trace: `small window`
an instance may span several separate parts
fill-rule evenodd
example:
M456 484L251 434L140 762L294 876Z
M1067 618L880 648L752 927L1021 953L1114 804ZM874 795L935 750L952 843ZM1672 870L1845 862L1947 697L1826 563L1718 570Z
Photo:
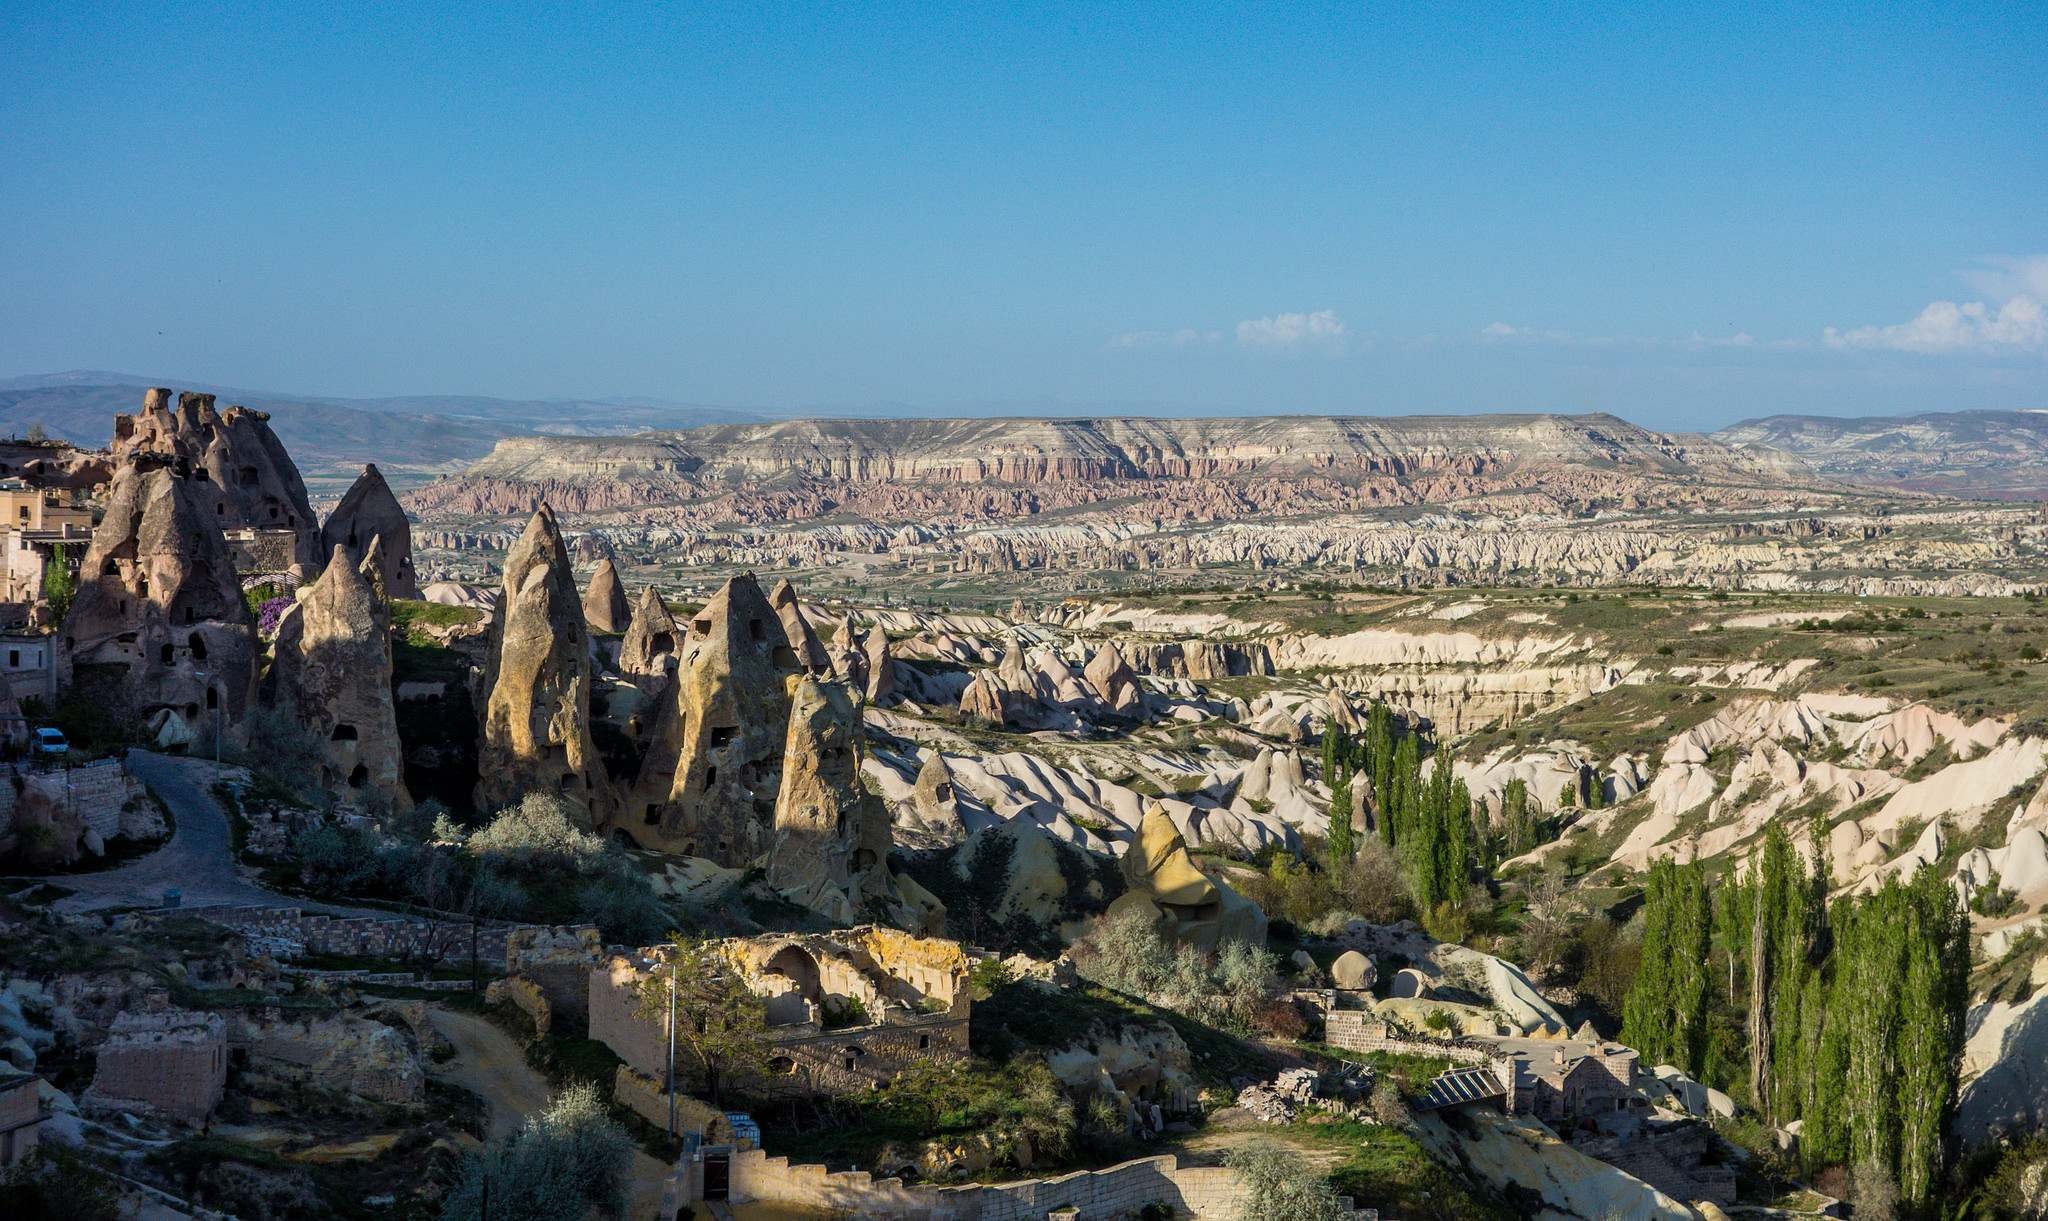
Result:
M358 764L348 776L348 785L353 788L361 788L365 786L369 777L366 765Z
M757 618L750 618L748 622L748 629L750 638L755 641L762 641L766 639L765 629L762 621Z
M20 654L18 649L10 649L8 655L8 665L10 669L20 668Z
M337 722L334 726L330 735L330 741L358 741L358 732L356 727L349 723Z
M103 563L102 576L119 576L119 569L117 560L110 558Z
M708 790L715 786L717 782L717 770L716 766L707 766L704 773L703 788Z
M715 749L729 745L734 739L737 728L729 726L720 726L710 729L710 746Z
M217 689L209 687L206 694L206 707L209 709L215 709L219 707L219 693Z
M564 772L561 777L559 783L559 790L566 792L578 787L579 778L575 772Z
M202 636L196 632L188 635L188 648L194 661L205 661L207 657L207 650Z
M928 1051L931 1047L931 1038L929 1034L921 1034L918 1039L918 1049L921 1051Z
M169 665L174 663L174 647L171 643L167 642L159 646L160 664Z
M224 502L219 502L216 507L217 511L217 516L224 517L226 514L226 507Z
M644 821L645 825L654 826L660 822L660 808L658 803L648 803L645 808Z

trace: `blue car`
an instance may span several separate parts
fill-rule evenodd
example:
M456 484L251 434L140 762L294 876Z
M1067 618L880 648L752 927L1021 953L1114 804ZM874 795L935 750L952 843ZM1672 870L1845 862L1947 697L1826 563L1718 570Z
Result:
M41 727L34 731L33 749L36 753L44 755L65 755L69 749L69 743L62 731L53 727Z

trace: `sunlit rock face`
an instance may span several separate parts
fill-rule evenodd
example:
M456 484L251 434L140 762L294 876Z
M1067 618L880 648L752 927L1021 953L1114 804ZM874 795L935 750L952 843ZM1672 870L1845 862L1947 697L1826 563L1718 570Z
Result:
M558 792L582 811L592 825L604 823L612 808L608 782L590 737L590 657L583 610L561 534L552 511L544 507L536 512L508 555L485 681L486 696L476 799L479 809L498 810L536 789Z
M321 543L323 555L341 546L352 563L360 565L373 544L380 550L378 571L387 597L410 600L421 596L414 565L410 521L376 465L370 463L351 486L322 526Z
M653 717L643 763L617 826L643 847L660 851L703 856L725 865L747 867L760 857L771 841L790 707L789 680L805 671L800 658L754 576L734 577L690 619L674 682Z
M230 743L239 741L255 691L258 651L254 618L245 601L223 535L214 521L214 485L173 468L167 459L143 455L126 458L115 472L102 520L81 564L79 589L63 626L59 662L63 681L101 681L120 695L160 748L208 749L218 729Z
M291 562L309 572L322 562L321 531L295 464L271 428L268 414L233 405L217 412L213 394L180 392L175 409L170 406L170 390L155 387L146 392L143 408L137 415L116 415L112 449L116 463L134 455L153 455L168 459L173 467L205 487L196 495L218 530L289 531Z
M337 544L320 579L305 589L279 624L266 693L271 702L325 746L320 784L338 801L380 810L407 809L412 804L403 782L403 761L393 702L390 609L370 574L350 563L345 547ZM364 561L367 568L381 558L373 553Z

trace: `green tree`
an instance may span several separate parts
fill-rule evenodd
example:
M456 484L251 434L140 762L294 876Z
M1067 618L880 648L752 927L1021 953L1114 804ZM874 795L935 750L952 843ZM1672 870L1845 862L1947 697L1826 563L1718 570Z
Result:
M1334 866L1350 861L1355 851L1353 816L1353 797L1351 777L1340 762L1331 786L1332 794L1328 812L1329 818L1328 854Z
M1709 953L1712 919L1702 866L1697 862L1682 866L1668 859L1654 863L1646 885L1641 963L1623 1007L1623 1039L1650 1060L1671 1062L1695 1077L1702 1072L1708 1044Z
M1231 1147L1225 1154L1225 1164L1237 1172L1241 1183L1237 1215L1245 1221L1335 1221L1348 1215L1330 1185L1294 1152L1266 1142Z
M673 1035L680 1074L702 1082L714 1105L720 1104L725 1088L734 1081L764 1071L768 1056L765 1007L714 943L675 936L669 949L669 959L641 981L637 1012L643 1018L667 1023L672 988L675 1017Z
M51 605L56 623L62 623L76 594L77 581L70 562L67 544L54 544L44 568L41 590L42 595Z

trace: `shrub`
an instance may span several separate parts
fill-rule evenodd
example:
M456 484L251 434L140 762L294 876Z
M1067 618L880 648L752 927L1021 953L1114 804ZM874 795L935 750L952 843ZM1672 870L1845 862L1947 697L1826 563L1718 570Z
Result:
M517 1132L486 1151L465 1158L461 1178L443 1205L441 1221L542 1221L590 1215L621 1216L625 1214L633 1145L624 1130L611 1119L595 1084L579 1081L557 1094L545 1110Z
M1225 1153L1225 1164L1238 1173L1243 1184L1238 1216L1244 1221L1335 1221L1348 1215L1335 1193L1296 1153L1263 1142L1232 1148Z

